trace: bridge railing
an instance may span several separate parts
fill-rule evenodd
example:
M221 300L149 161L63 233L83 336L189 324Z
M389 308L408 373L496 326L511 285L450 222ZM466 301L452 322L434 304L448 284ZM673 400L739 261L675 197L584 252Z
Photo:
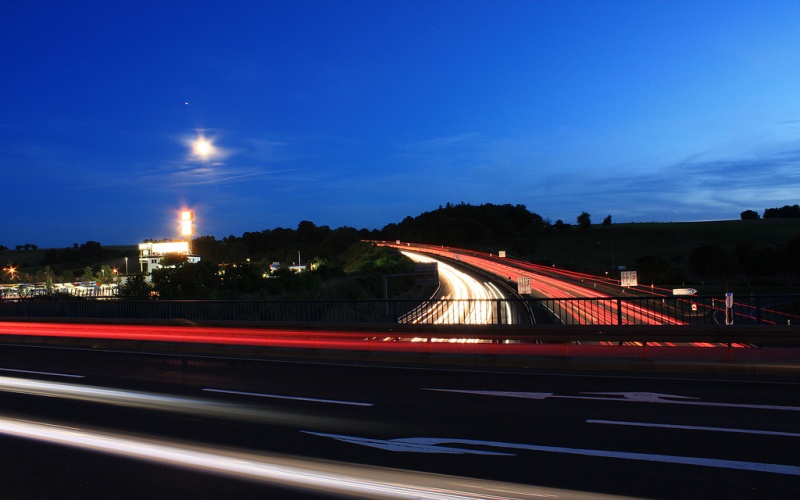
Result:
M61 318L84 319L219 321L322 323L389 323L430 325L445 324L466 325L491 324L588 325L723 325L731 323L741 325L800 325L800 295L738 296L731 309L727 310L724 298L711 296L623 297L598 298L450 300L390 300L228 301L96 300L56 301L20 299L16 300L0 300L0 318Z

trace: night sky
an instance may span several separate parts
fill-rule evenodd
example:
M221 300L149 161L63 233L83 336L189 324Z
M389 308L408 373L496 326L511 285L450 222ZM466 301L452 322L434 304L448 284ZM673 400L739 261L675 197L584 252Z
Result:
M178 210L194 210L198 235L228 236L280 227L295 228L303 219L332 227L379 228L449 203L523 204L546 219L571 223L585 210L597 224L608 214L615 222L737 220L742 212L800 203L800 2L714 0L544 1L396 0L330 1L87 1L0 0L0 171L3 181L0 244L63 247L91 240L107 245L135 244L146 238L178 238ZM206 138L211 149L203 155L193 147L198 138Z

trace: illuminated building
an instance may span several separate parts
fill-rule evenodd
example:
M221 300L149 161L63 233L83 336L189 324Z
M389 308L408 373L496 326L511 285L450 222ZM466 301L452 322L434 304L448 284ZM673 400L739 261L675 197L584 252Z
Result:
M186 238L182 240L145 241L139 244L139 256L140 272L149 276L153 270L165 267L163 260L166 257L172 257L185 258L186 263L196 263L200 261L200 257L192 254L191 250L190 241L194 231L194 216L192 211L182 211L179 216L180 234Z

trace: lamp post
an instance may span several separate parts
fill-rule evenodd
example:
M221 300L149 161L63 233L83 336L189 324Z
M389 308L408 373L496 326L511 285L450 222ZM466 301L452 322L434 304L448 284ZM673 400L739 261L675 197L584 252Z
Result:
M127 256L123 259L125 259L125 274L128 275L128 258Z

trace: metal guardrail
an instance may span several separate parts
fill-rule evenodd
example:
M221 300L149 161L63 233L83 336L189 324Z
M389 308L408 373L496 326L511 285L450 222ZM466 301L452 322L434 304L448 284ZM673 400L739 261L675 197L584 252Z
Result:
M24 300L0 300L0 318L60 318L83 319L216 321L317 323L455 325L504 325L515 324L548 325L629 326L642 325L726 325L725 298L705 296L669 297L621 297L599 298L452 300L296 301L174 301L82 300L70 301ZM737 325L800 325L800 295L738 297L730 312L729 318Z

